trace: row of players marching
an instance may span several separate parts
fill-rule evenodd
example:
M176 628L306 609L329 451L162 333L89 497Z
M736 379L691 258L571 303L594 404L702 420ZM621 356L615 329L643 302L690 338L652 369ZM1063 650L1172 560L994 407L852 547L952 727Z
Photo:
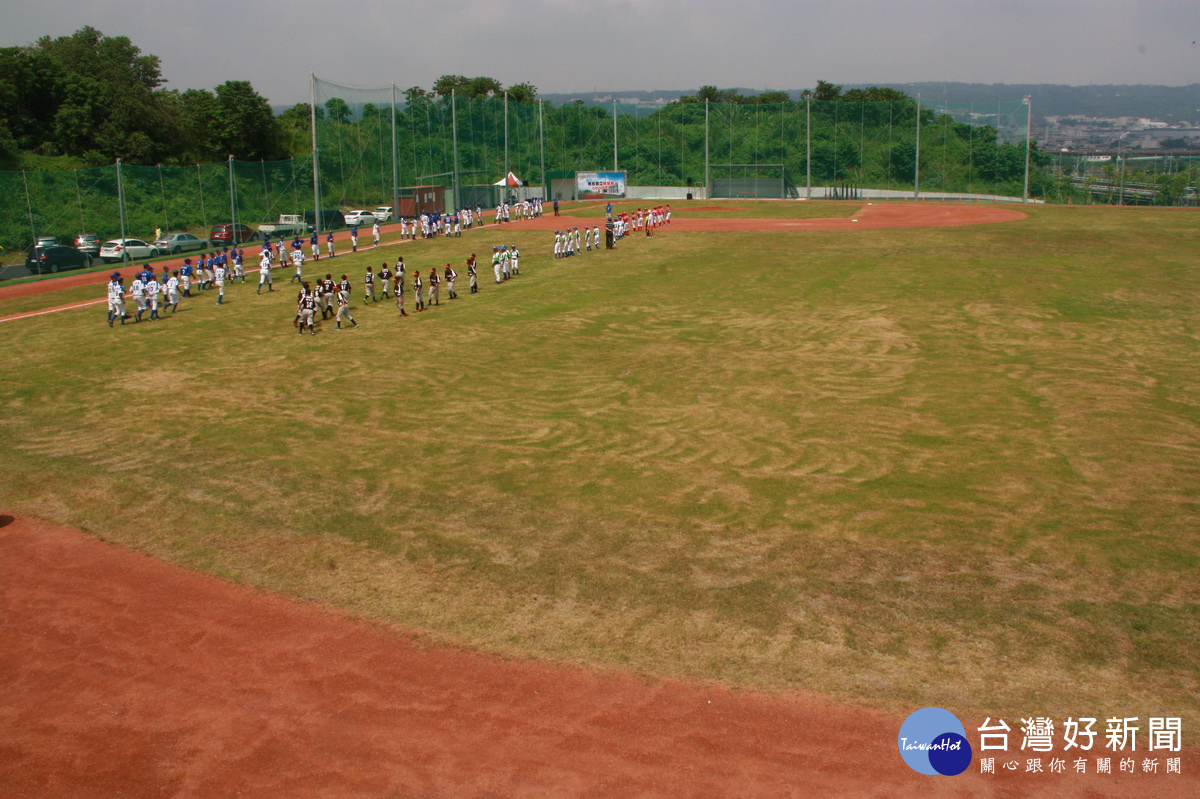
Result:
M346 273L337 284L329 273L314 286L305 280L297 298L297 312L294 322L301 336L306 328L315 336L315 314L320 309L322 321L333 316L336 330L342 330L342 320L346 319L354 328L359 325L350 312L352 286ZM364 279L364 303L378 301L375 284L381 285L383 300L393 296L401 316L405 316L406 266L402 256L397 259L394 272L384 262L377 274L368 266ZM424 279L419 271L413 271L412 290L416 313L440 305L441 286L444 282L450 300L459 299L456 289L457 272L446 262L441 275L432 267ZM497 284L519 275L519 251L515 244L493 247L493 267ZM473 252L466 262L471 294L479 291L476 256ZM260 291L265 282L272 292L269 262L260 268ZM337 312L332 306L336 300Z
M582 234L577 226L560 231L556 230L554 239L553 254L555 259L572 256L579 252L584 251L584 246L589 253L593 248L600 249L601 235L598 224L588 228L585 224Z
M168 272L165 266L160 281L148 264L143 264L143 269L134 275L128 290L124 286L123 278L118 271L111 274L108 286L108 323L111 328L118 320L123 326L128 318L125 300L127 296L133 299L136 309L135 322L142 322L142 315L149 311L149 320L161 319L159 312L160 302L171 309L172 314L177 313L180 297L192 297L191 288L194 275L199 291L217 289L217 305L223 305L225 282L239 279L245 282L241 250L234 250L232 254L232 275L227 265L227 257L223 254L200 258L198 266L193 267L190 258L185 260L182 268Z

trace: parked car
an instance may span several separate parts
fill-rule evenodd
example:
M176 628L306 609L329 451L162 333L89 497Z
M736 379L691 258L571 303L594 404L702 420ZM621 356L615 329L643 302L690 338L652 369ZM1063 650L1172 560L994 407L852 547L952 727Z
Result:
M153 242L153 246L165 253L177 254L185 251L206 249L209 245L207 239L200 239L189 233L182 232L178 233L168 233Z
M34 246L37 247L47 247L58 246L60 243L56 236L49 236L43 235L36 238Z
M159 249L151 244L139 239L126 238L107 241L101 246L100 257L105 263L109 263L125 259L136 260L157 257L160 253Z
M31 249L25 263L26 269L32 274L44 274L57 272L67 269L85 268L90 265L92 260L91 256L71 247L59 245L51 246L38 246Z
M210 236L211 246L231 246L243 242L257 240L258 233L244 224L238 223L236 224L220 224L213 227Z
M346 226L346 221L344 216L341 211L334 209L325 209L320 212L320 223L317 227L321 230L329 230L342 228ZM304 218L307 224L311 227L316 225L314 213L311 211L304 212Z
M379 206L372 213L380 223L389 222L393 220L393 209L389 206Z
M99 238L95 234L87 233L81 233L75 238L74 243L75 249L88 255L94 258L99 256L101 245Z
M370 212L363 210L355 210L345 214L345 221L348 226L352 226L357 225L361 226L366 225L374 225L377 220L375 216Z

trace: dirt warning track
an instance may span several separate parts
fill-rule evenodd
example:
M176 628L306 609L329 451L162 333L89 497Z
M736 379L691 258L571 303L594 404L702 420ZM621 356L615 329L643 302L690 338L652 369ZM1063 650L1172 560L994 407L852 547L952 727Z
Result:
M716 797L840 796L1012 796L1035 792L1048 775L925 777L908 770L895 751L899 717L806 695L772 695L535 662L502 661L454 648L427 645L401 632L360 623L317 607L184 570L98 541L80 532L23 518L0 517L0 795L7 797L588 797L675 796ZM1200 758L1186 756L1181 777L1121 775L1057 780L1055 796L1195 795Z

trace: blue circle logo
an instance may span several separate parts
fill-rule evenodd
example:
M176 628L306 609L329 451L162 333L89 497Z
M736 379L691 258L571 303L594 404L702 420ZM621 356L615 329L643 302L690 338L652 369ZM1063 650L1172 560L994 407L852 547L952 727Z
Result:
M972 749L965 735L965 729L960 721L950 712L938 707L926 707L912 713L901 726L898 736L899 752L908 766L919 773L929 775L955 776L966 770L970 765L972 758Z

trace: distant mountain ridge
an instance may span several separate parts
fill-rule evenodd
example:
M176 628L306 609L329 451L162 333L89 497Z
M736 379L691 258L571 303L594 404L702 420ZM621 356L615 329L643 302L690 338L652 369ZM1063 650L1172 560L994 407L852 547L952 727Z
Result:
M1145 117L1171 123L1186 121L1200 122L1200 82L1182 86L1141 85L990 84L949 82L919 82L911 83L842 84L844 89L865 88L872 86L895 89L906 94L940 101L984 104L1002 101L1017 101L1030 95L1035 118L1076 115L1109 118L1126 116ZM670 101L697 91L693 90L629 90L539 94L540 98L555 104L569 103L580 99L589 104L635 99L641 102ZM762 93L762 89L737 88L740 93L750 96ZM787 90L793 99L800 99L803 90Z

